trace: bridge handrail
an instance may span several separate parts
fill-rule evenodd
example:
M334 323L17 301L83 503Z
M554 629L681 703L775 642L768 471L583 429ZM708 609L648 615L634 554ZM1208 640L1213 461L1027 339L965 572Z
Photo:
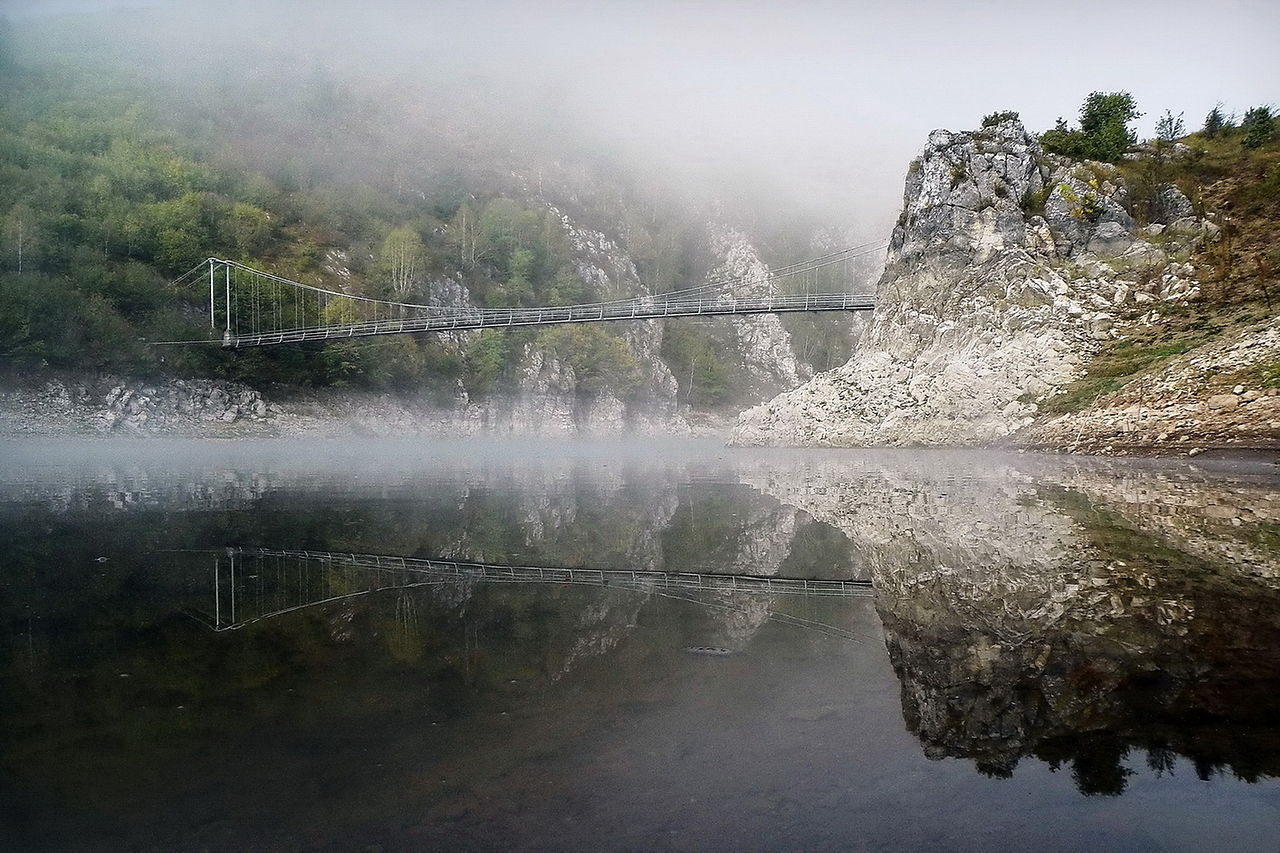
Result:
M649 296L632 302L653 305L644 311L631 307L605 311L601 304L518 309L474 309L465 315L371 320L323 326L282 329L245 335L231 335L226 343L230 346L252 346L270 343L300 342L398 332L420 332L458 330L628 319L649 319L658 317L796 312L822 310L871 310L874 306L874 296L838 292L764 297L741 297L709 303L704 300L659 300Z

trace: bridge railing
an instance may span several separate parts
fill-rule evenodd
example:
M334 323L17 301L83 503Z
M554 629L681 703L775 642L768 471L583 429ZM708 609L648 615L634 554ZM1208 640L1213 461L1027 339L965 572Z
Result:
M789 578L778 577L619 569L599 569L503 565L382 555L303 550L230 548L236 557L278 557L354 567L378 572L413 573L430 578L491 583L535 583L580 584L642 590L667 589L703 591L830 596L864 596L872 594L873 588L869 581Z
M874 297L866 294L822 293L764 296L728 296L665 299L660 295L615 302L530 308L472 308L386 319L365 320L304 328L274 330L245 335L228 334L224 341L226 347L243 347L400 333L466 330L669 317L824 311L862 311L874 308Z

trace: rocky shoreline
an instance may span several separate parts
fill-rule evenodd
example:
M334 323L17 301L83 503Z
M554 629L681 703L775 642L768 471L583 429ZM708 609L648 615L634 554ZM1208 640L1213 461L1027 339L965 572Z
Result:
M447 435L576 436L666 435L711 437L728 435L729 419L706 413L666 413L647 418L626 411L622 403L605 396L585 400L528 394L477 401L461 399L446 407L431 399L361 391L295 391L271 397L240 382L206 379L144 379L105 375L50 374L0 379L0 437L45 436L150 436L219 438L364 435L377 436Z
M1015 444L1029 448L1112 455L1196 455L1210 449L1280 450L1280 390L1268 382L1267 366L1280 361L1280 321L1270 321L1194 349L1172 359L1158 371L1136 378L1115 394L1084 410L1054 417L1041 417L1014 437Z
M241 438L373 436L475 436L607 437L628 435L728 438L733 420L713 414L684 412L678 420L631 421L597 417L575 422L573 414L518 397L447 409L431 402L368 392L340 391L297 393L277 400L238 382L202 379L147 380L110 375L90 376L52 375L0 381L0 438L59 436ZM1280 330L1267 327L1176 359L1158 375L1143 379L1109 405L1054 417L1041 416L1024 430L981 446L1093 455L1196 456L1207 451L1274 451L1280 448L1280 389L1229 381L1257 359L1280 354Z

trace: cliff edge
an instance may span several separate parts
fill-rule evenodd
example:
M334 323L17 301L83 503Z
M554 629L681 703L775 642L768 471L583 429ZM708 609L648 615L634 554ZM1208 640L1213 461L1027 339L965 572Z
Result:
M847 363L740 415L733 436L733 444L810 446L969 445L998 443L1033 423L1041 405L1083 374L1083 367L1105 342L1123 337L1127 328L1160 322L1161 312L1197 299L1201 290L1189 258L1196 247L1217 236L1218 226L1195 215L1190 201L1173 184L1161 187L1142 228L1126 209L1129 191L1116 166L1048 155L1015 118L970 132L935 131L907 174L903 211L893 234L872 320Z

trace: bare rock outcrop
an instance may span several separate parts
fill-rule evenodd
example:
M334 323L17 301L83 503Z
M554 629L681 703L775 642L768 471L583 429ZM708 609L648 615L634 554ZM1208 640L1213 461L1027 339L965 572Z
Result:
M972 132L935 131L907 175L903 214L894 230L872 320L848 363L741 415L734 433L735 444L844 446L985 444L997 442L1032 422L1038 400L1076 378L1101 341L1119 334L1125 322L1142 322L1155 303L1183 302L1198 295L1198 284L1174 255L1213 234L1213 225L1187 218L1141 232L1125 209L1127 191L1113 167L1049 157L1016 120ZM1182 212L1171 191L1167 209ZM1146 239L1160 234L1160 246Z

